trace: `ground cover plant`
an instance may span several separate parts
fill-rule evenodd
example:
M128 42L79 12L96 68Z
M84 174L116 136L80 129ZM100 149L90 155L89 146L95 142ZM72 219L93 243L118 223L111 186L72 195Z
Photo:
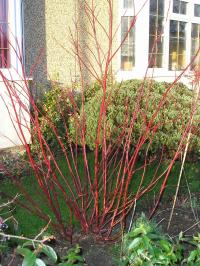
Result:
M78 92L71 87L63 93L58 87L45 95L53 101L46 100L45 105L41 107L35 100L29 89L24 72L23 78L25 82L22 88L24 97L29 104L24 104L14 83L10 83L0 70L0 74L6 87L11 102L7 105L8 110L12 110L11 120L17 122L17 129L25 149L27 158L32 171L30 178L19 178L4 164L0 163L0 170L6 175L10 177L22 196L16 199L16 203L28 211L33 216L37 216L45 223L51 222L51 228L65 239L72 241L74 222L78 223L83 234L92 234L96 239L113 241L119 238L120 234L123 230L115 230L118 224L124 229L128 214L149 191L156 187L155 200L151 210L150 217L155 213L168 182L172 177L171 173L176 161L180 160L186 156L188 149L198 149L198 136L199 110L197 109L199 92L199 72L193 79L193 91L189 92L186 88L178 84L179 79L183 76L187 68L170 84L157 83L145 77L142 81L134 81L117 83L113 77L111 70L113 60L122 46L130 31L134 27L136 17L134 17L125 37L115 49L112 44L117 32L112 30L113 20L113 1L107 0L107 9L109 22L106 27L98 18L98 12L93 1L91 6L84 0L82 8L91 27L86 32L93 38L92 48L80 40L77 35L71 35L72 41L72 50L76 57L79 64L81 78ZM108 44L105 49L101 48L101 39L96 30L98 28L102 31ZM31 133L33 146L29 145L24 134L24 127ZM92 85L86 83L84 77L85 69L90 75ZM29 179L35 191L29 190L26 185L30 186ZM30 118L31 126L25 118L25 113ZM87 62L84 56L86 52L89 56ZM151 179L147 173L151 167ZM92 155L88 152L88 148L92 150ZM78 30L79 20L76 25ZM130 91L130 86L135 89ZM164 156L167 149L168 155ZM58 92L60 98L56 97Z
M144 215L137 219L133 227L130 232L123 237L122 246L121 265L133 265L137 266L142 265L199 265L199 254L200 250L199 241L199 234L191 239L185 238L182 232L180 232L179 236L175 239L170 238L168 235L164 235L157 226L156 223L149 222ZM190 245L190 249L189 253L184 257L184 243L188 243Z

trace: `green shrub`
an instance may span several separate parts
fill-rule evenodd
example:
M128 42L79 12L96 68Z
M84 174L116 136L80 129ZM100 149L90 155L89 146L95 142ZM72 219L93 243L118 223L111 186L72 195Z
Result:
M63 266L71 266L76 265L83 266L84 264L84 258L82 257L81 250L80 246L78 244L74 247L71 248L67 250L67 255L60 258L52 247L41 242L42 243L34 243L34 244L30 241L26 242L21 246L18 246L16 250L17 253L24 257L23 260L22 265L35 266L43 266L50 265L50 263L54 265Z
M147 126L170 84L152 81L145 82L137 80L130 80L114 86L107 88L106 102L107 106L106 113L106 135L108 143L115 142L120 134L125 138L130 127L131 120L135 111L136 117L131 137L131 145L136 146L140 137L145 131ZM182 84L175 84L171 91L167 96L165 102L160 109L151 127L146 139L143 149L146 150L147 145L150 141L151 143L149 150L154 153L162 149L163 146L168 153L176 150L182 134L189 119L191 112L191 105L193 96L193 92ZM72 139L74 140L78 138L80 146L81 144L80 132L85 120L86 132L86 143L90 149L94 149L99 116L99 112L103 94L102 95L102 90L96 90L84 105L84 116L82 111L76 119L76 124L73 116L70 120L70 131ZM198 136L198 132L193 131L196 135L193 134L190 149L196 151L200 149L200 142ZM199 119L199 110L197 115L195 117L195 124ZM123 138L118 142L123 143ZM137 110L137 103L139 107Z
M38 107L40 111L39 123L41 132L45 140L52 149L59 149L58 141L52 128L55 127L57 135L67 149L68 139L68 121L71 114L76 110L76 106L72 106L78 103L78 97L71 91L67 89L62 88L58 86L54 86L51 90L45 93L43 99L38 103ZM33 129L33 141L32 148L36 150L40 150L38 136L39 135L35 134Z
M143 215L139 218L138 218L132 228L132 230L123 237L122 248L122 255L119 264L123 266L157 265L185 265L194 266L200 265L200 234L189 239L184 237L181 231L177 239L171 239L168 235L164 235L156 225L155 223L148 221L146 217ZM183 245L187 242L187 246ZM188 247L189 249L189 254L188 251Z
M164 266L171 265L178 265L182 259L183 255L183 250L180 244L175 244L166 236L161 233L158 229L155 224L151 223L146 219L143 214L136 222L131 232L125 235L123 241L123 255L121 261L121 265L127 266L128 265L140 266L141 265L166 265Z

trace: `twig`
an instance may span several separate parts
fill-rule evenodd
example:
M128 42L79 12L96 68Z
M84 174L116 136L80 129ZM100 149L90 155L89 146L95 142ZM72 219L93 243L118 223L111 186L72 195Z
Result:
M132 214L131 217L130 226L129 224L128 234L130 232L132 227L134 215L135 215L136 203L136 198L135 201Z
M48 228L51 222L51 221L50 219L48 223L40 232L34 239L35 240L37 240Z
M0 204L0 209L5 207L13 203L16 199L17 198L21 195L17 194L16 195L12 200L11 200L6 203L5 203L1 205Z
M50 220L47 225L43 228L37 236L33 239L21 236L19 236L7 234L0 232L0 236L2 236L6 238L13 238L17 239L30 241L34 243L40 243L42 244L48 240L52 238L52 236L48 236L41 240L36 239L45 231L46 231L51 221L52 220Z
M181 232L184 234L191 229L200 224L200 221L197 222L185 230ZM171 238L174 238L178 236L179 235L176 235Z
M51 239L51 236L45 237L45 238L41 240L31 239L26 237L13 235L2 233L0 231L0 236L2 236L6 238L13 238L23 240L25 240L38 243L43 243L48 240Z
M200 224L200 221L197 222L190 227L183 231L183 233L187 232L188 231L199 224Z

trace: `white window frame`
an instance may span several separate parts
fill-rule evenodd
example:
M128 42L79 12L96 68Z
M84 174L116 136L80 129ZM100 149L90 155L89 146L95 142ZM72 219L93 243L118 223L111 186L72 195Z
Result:
M200 0L184 0L184 2L187 2L187 11L186 15L173 13L173 5L170 6L170 12L169 17L168 24L170 24L170 20L182 21L187 23L186 28L186 66L190 63L191 59L191 29L192 23L195 23L200 24L200 17L195 17L194 14L194 4L199 4L200 6ZM167 54L168 58L166 58L167 65L169 68L169 49ZM167 38L168 36L167 40L169 44L169 28L168 30L168 35L166 32ZM176 70L180 72L183 70Z
M173 81L175 77L182 73L182 70L169 70L169 40L170 36L169 31L170 20L174 20L183 21L187 23L186 28L186 66L190 63L191 59L191 27L192 23L200 24L200 17L194 17L194 4L200 5L200 0L182 0L187 3L187 11L186 15L173 13L173 0L165 0L165 9L164 30L163 35L164 41L164 45L163 68L148 68L149 46L149 0L134 0L135 6L134 10L137 15L138 9L139 11L142 5L143 7L138 17L135 27L135 66L132 71L125 71L120 69L121 65L121 54L119 55L120 60L118 60L119 70L117 73L117 80L123 80L135 78L142 78L147 75L149 76L158 77L159 80ZM119 9L120 19L124 12L127 16L129 15L133 15L132 11L123 9L123 0L119 0L120 2L120 11ZM184 74L186 75L190 73L190 69ZM120 41L121 36L120 34L119 39Z
M8 26L9 24L8 34L9 42L11 43L9 51L10 55L10 67L8 68L0 68L0 70L3 74L3 75L9 79L16 80L20 79L19 78L22 74L22 70L21 63L16 53L16 52L22 56L23 59L22 42L23 42L22 25L22 0L8 0Z
M149 29L145 27L141 33L141 29L138 27L141 23L143 23L147 25L149 24L144 21L148 18L144 15L149 11L147 0L134 0L134 3L133 8L128 9L123 7L123 0L119 0L120 4L119 5L119 19L118 21L120 25L121 21L121 17L124 16L133 16L137 15L137 11L141 13L137 16L137 18L136 22L134 26L135 34L135 63L132 70L127 70L129 71L123 70L121 68L121 51L118 55L117 64L118 64L117 77L118 80L124 80L134 78L138 78L142 75L140 70L142 61L146 66L148 59L144 56L145 54L148 50L148 45L147 41L143 42L145 47L144 46L143 50L141 54L141 46L137 40L142 40L145 35L147 36L148 30ZM119 42L120 44L121 42L121 30L119 30L118 38ZM145 16L145 19L142 17ZM145 66L142 63L143 67Z
M121 42L121 25L122 17L134 17L135 15L135 9L134 4L132 8L124 8L124 4L123 6L124 0L121 0L120 3L120 34L119 39L120 37L120 44ZM124 71L126 72L130 72L134 71L135 67L135 61L132 69L133 70L122 70L121 67L122 64L121 59L121 48L120 50L120 54L119 59L120 65L120 69L123 73ZM135 55L135 49L134 51L134 57ZM134 27L135 28L136 28L135 24Z

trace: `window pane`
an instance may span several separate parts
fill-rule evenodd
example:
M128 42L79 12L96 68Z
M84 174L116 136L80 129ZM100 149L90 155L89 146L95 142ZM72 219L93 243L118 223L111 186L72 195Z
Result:
M157 7L157 0L151 0L150 3L150 14L152 14L156 15Z
M7 6L8 2L7 0L0 0L0 68L4 68L9 67L9 50L8 31L8 22L7 18L8 10Z
M7 35L8 30L7 29L7 25L5 24L0 24L0 41L1 39L0 45L0 49L8 48L9 47L8 42L7 36L8 34Z
M158 0L158 13L160 16L164 16L164 1L162 0Z
M156 27L157 23L157 19L156 16L150 16L149 20L150 18L149 29L149 34L152 35L156 35L157 29L156 30L157 25Z
M169 69L172 70L180 70L185 68L186 64L186 23L181 21L170 20L170 33L169 52Z
M184 38L186 37L186 23L184 22L179 22L179 37Z
M178 49L179 54L183 54L181 55L185 54L186 48L186 44L185 40L180 39L179 42L179 51Z
M186 14L187 8L187 3L182 1L180 3L180 12L178 13L182 14Z
M181 1L178 0L174 0L173 3L173 13L179 13L179 2Z
M186 14L187 12L187 2L179 0L173 0L173 13L182 14Z
M194 6L194 16L199 17L200 17L200 5L196 4Z
M135 0L124 0L124 8L133 8L133 1Z
M178 57L178 69L184 69L184 68L186 64L186 60L185 51L183 54L179 54Z
M163 40L162 36L163 32L163 28L164 16L163 18L164 12L164 0L150 0L150 5L149 26L149 66L152 67L162 67L163 51Z
M164 16L164 1L162 0L151 0L150 3L150 14L158 15L157 14L158 12L160 16Z
M170 36L173 37L177 37L178 35L178 21L172 20L170 22Z
M7 0L0 0L0 22L4 22L7 21Z
M198 51L199 50L200 46L200 24L193 23L192 25L191 38L191 60L194 60L191 66L191 69L193 69L197 67L199 68L200 64L200 53ZM198 54L196 53L198 52Z
M153 54L155 53L150 53L149 56L150 63L150 67L160 68L162 67L163 55L164 54L157 54L159 53Z
M121 69L124 70L132 70L133 67L135 62L135 57L134 53L135 47L134 41L135 37L135 32L134 27L132 27L129 33L128 32L129 29L132 21L133 19L133 17L123 16L121 20L121 40L123 43L121 49ZM124 40L125 36L126 38L124 42ZM126 34L128 33L128 35Z
M199 36L199 34L198 29L199 25L194 23L192 24L191 37L192 38L198 38Z

